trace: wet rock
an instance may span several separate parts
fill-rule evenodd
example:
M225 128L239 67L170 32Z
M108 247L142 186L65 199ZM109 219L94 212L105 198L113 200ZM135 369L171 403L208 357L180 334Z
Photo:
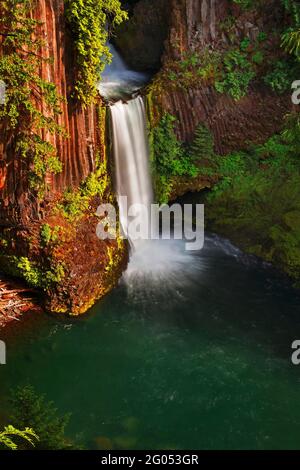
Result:
M134 69L143 71L159 69L161 65L161 60L164 50L164 42L167 36L168 28L168 0L142 0L134 6L133 14L129 21L124 23L119 27L114 41L128 65Z

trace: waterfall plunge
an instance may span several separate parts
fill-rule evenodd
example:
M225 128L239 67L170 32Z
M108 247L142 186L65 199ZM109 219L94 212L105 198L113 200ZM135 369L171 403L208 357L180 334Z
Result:
M115 50L111 47L114 58L112 64L106 68L99 86L99 91L110 103L110 108L114 157L116 174L116 190L119 203L120 219L123 230L126 234L129 221L127 215L127 209L134 204L142 204L150 209L153 198L153 192L150 172L148 139L147 134L145 106L143 99L139 96L128 100L128 96L132 96L145 82L145 75L129 70ZM182 293L186 283L193 282L192 277L199 272L199 265L195 256L185 250L185 240L131 240L131 254L128 268L122 279L126 284L131 300L143 303L148 298L152 298L156 302L161 294L165 302L167 298L174 300L183 297ZM149 227L149 214L139 218L145 227ZM127 208L123 203L122 195L127 197Z
M148 215L144 212L140 213L141 229L148 232L149 217L151 204L153 200L153 196L149 165L149 151L146 130L145 107L142 97L140 96L126 103L120 101L110 107L111 114L113 141L113 148L115 161L116 175L116 186L118 198L120 214L120 220L124 233L128 235L128 225L130 221L127 215L127 209L136 204L143 205L148 211ZM136 246L136 241L130 240L133 248ZM127 205L121 197L127 196Z
M98 86L99 92L105 99L111 103L117 102L118 100L127 99L125 100L131 99L133 94L137 92L149 79L148 75L143 73L133 71L129 69L114 47L110 43L109 48L113 58L111 64L107 65L103 73L102 74L101 81Z
M146 124L146 118L144 100L140 96L126 103L120 101L110 106L116 177L116 188L119 205L120 219L123 231L127 235L128 224L132 221L127 212L129 207L135 204L144 206L148 209L148 213L138 211L137 215L142 227L141 232L149 234L150 222L150 208L153 201L153 195L149 164L149 151ZM186 282L190 283L189 279L192 269L193 257L185 251L185 244L183 240L158 240L142 239L132 240L128 236L131 248L130 261L126 272L123 277L132 301L143 302L150 297L157 300L159 292L165 297L167 291L172 298L179 296ZM128 197L125 205L123 196Z

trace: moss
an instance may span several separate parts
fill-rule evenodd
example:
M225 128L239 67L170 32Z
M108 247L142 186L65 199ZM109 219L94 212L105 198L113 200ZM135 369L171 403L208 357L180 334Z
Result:
M221 159L219 165L220 181L213 189L207 198L206 216L211 229L228 237L245 251L258 256L280 268L298 283L300 279L300 167L298 154L294 154L293 148L286 144L281 136L274 136L263 145L254 147L248 152L237 152Z
M42 246L49 246L47 245L58 243L59 239L62 234L63 228L59 225L52 227L47 223L43 224L40 229L40 238Z
M106 64L110 62L111 56L107 43L108 35L108 23L111 30L113 26L119 25L127 18L127 14L122 8L119 0L88 0L83 1L79 0L65 0L65 16L69 27L72 33L77 65L74 93L77 99L85 106L95 103L97 96L97 83Z
M96 170L87 177L81 184L77 190L71 189L67 190L64 194L63 197L56 206L53 211L54 214L58 213L70 221L74 221L84 216L84 215L89 209L92 198L98 196L102 199L111 186L110 178L108 174L107 165L107 160L99 162L99 154L96 158Z
M30 260L26 257L20 256L8 255L2 253L0 256L0 260L1 268L7 273L15 277L23 278L29 285L46 291L64 279L65 274L63 265L59 263L54 264L48 269L41 268L39 263Z

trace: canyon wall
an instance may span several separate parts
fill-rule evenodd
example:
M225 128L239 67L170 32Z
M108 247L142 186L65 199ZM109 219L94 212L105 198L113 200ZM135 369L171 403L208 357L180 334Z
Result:
M130 67L137 70L148 71L156 71L162 66L162 58L164 51L164 43L167 38L169 26L170 12L169 8L170 4L170 0L142 0L135 5L131 13L130 21L125 22L117 29L115 37L113 39L122 56Z
M49 188L47 197L51 199L68 187L76 187L89 173L95 169L95 154L101 143L101 134L105 129L100 129L96 105L84 109L71 98L72 88L74 84L75 68L74 54L71 39L67 31L64 13L64 0L39 0L33 10L33 17L41 22L36 34L46 42L40 53L45 58L50 59L49 63L41 62L40 76L55 84L58 92L64 99L61 106L62 113L58 118L58 122L65 130L69 137L44 135L43 138L54 144L63 167L62 172L57 175L47 175L47 184ZM0 219L2 223L19 223L26 224L31 218L40 218L42 209L39 202L28 189L28 164L15 156L13 140L5 140L5 128L1 134L0 159L4 159L7 165L7 173L6 184L0 193L1 201Z
M170 24L168 36L165 49L165 59L182 59L187 51L195 51L207 45L215 44L220 40L222 40L219 28L219 24L228 12L229 4L228 0L170 0L169 4L170 20Z
M184 89L177 87L176 83L169 87L165 82L155 95L156 104L162 109L177 117L177 134L180 140L191 141L197 126L202 123L208 126L214 135L216 151L222 154L246 147L249 142L260 143L282 128L283 117L291 107L291 101L290 96L278 96L262 83L253 82L246 96L238 101L216 91L214 87L204 82L195 84ZM245 38L255 40L260 31L265 31L271 38L282 18L282 6L279 1L269 0L263 4L261 11L245 11L231 1L227 0L169 0L170 23L168 36L165 42L165 52L163 58L165 68L170 63L184 60L188 54L196 52L200 53L204 50L211 52L216 50L221 52L226 50L229 46L231 41L230 34L241 40ZM224 26L231 18L235 18L234 26L229 34ZM278 42L273 48L280 49Z
M44 291L46 308L51 311L77 314L85 312L97 299L101 297L114 286L127 263L127 251L126 244L119 240L99 240L96 235L96 229L99 219L95 216L96 208L101 202L114 201L111 180L107 174L102 175L108 186L103 198L96 197L91 200L88 208L81 216L71 221L64 217L62 211L56 210L66 190L75 195L81 183L96 170L96 159L101 162L107 161L105 109L102 105L100 97L94 105L83 108L72 96L76 74L76 60L71 36L66 24L63 0L40 0L33 4L32 17L40 22L35 33L44 43L39 54L50 61L41 60L39 75L44 79L55 84L58 92L62 96L61 113L56 120L66 133L62 135L51 135L43 129L41 137L55 146L59 160L62 164L62 171L55 175L48 173L46 177L47 189L44 197L39 197L37 193L31 189L29 183L30 163L16 155L14 138L14 134L5 129L5 120L1 123L0 148L0 158L1 168L5 168L6 178L0 189L0 270L22 277L28 282ZM42 112L44 103L37 101L37 105ZM46 242L42 235L44 229L48 233ZM55 237L55 242L51 240L51 233L59 233ZM81 203L78 198L78 211Z
M179 139L188 142L193 140L195 130L199 124L205 124L211 131L214 137L215 149L219 154L225 154L235 150L246 148L250 142L255 143L262 143L273 134L281 130L283 119L292 105L288 96L276 97L266 90L266 88L258 89L254 87L250 89L248 95L237 103L228 96L221 95L211 86L193 88L185 91L179 90L165 90L156 98L163 110L177 117L176 132Z

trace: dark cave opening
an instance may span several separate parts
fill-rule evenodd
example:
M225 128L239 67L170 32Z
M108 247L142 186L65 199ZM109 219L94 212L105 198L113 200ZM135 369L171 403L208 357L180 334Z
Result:
M168 34L168 4L167 0L133 0L124 2L124 7L127 7L129 12L129 20L125 22L116 30L115 34L112 38L113 43L128 65L135 70L147 72L156 72L161 68L164 51L164 44Z

